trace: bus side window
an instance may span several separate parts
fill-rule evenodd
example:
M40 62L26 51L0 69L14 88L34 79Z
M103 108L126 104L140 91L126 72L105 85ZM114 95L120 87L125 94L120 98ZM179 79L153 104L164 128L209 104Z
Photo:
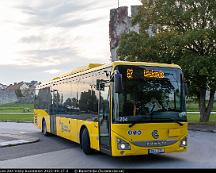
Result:
M104 90L100 91L100 104L99 109L100 117L105 120L108 120L109 114L109 87L108 85L104 85Z
M46 88L39 89L36 94L35 99L35 108L38 109L44 109L48 113L50 112L51 102L51 96L50 87L46 87Z

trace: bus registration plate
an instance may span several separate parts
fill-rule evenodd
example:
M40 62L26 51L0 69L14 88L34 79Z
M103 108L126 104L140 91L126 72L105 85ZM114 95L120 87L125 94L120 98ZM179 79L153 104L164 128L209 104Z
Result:
M156 149L149 149L148 152L150 154L155 154L164 153L165 152L163 148L160 148Z

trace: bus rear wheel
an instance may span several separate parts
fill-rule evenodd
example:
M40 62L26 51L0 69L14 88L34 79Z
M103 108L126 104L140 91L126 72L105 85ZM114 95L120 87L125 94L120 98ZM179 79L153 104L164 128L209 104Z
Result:
M82 132L81 141L81 145L82 149L85 154L92 154L92 149L90 147L90 140L88 132L89 131L85 128Z
M48 136L47 128L46 125L46 121L44 119L42 122L42 132L44 136Z

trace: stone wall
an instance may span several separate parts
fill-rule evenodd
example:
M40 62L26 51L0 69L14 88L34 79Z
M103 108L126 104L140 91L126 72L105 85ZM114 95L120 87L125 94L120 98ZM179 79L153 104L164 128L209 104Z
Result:
M17 97L14 91L12 91L0 90L0 104L4 104L16 102L18 101Z
M4 89L0 89L0 104L15 103L13 102L24 103L32 103L34 102L35 88L38 83L37 81L32 81L28 83L27 82L23 83L25 82L15 83L10 85L6 88Z

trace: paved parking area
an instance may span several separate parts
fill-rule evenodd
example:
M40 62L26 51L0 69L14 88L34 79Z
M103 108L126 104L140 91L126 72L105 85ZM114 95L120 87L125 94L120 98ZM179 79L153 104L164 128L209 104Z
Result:
M28 127L26 132L25 129L23 129L20 127L24 125L20 123L10 123L0 122L1 131L0 134L0 147L6 147L18 145L30 143L37 142L39 141L39 138L37 137L32 136L28 134L28 129L29 131ZM30 126L33 124L26 124L27 126L31 125ZM15 129L17 128L17 127L21 129L19 130Z

